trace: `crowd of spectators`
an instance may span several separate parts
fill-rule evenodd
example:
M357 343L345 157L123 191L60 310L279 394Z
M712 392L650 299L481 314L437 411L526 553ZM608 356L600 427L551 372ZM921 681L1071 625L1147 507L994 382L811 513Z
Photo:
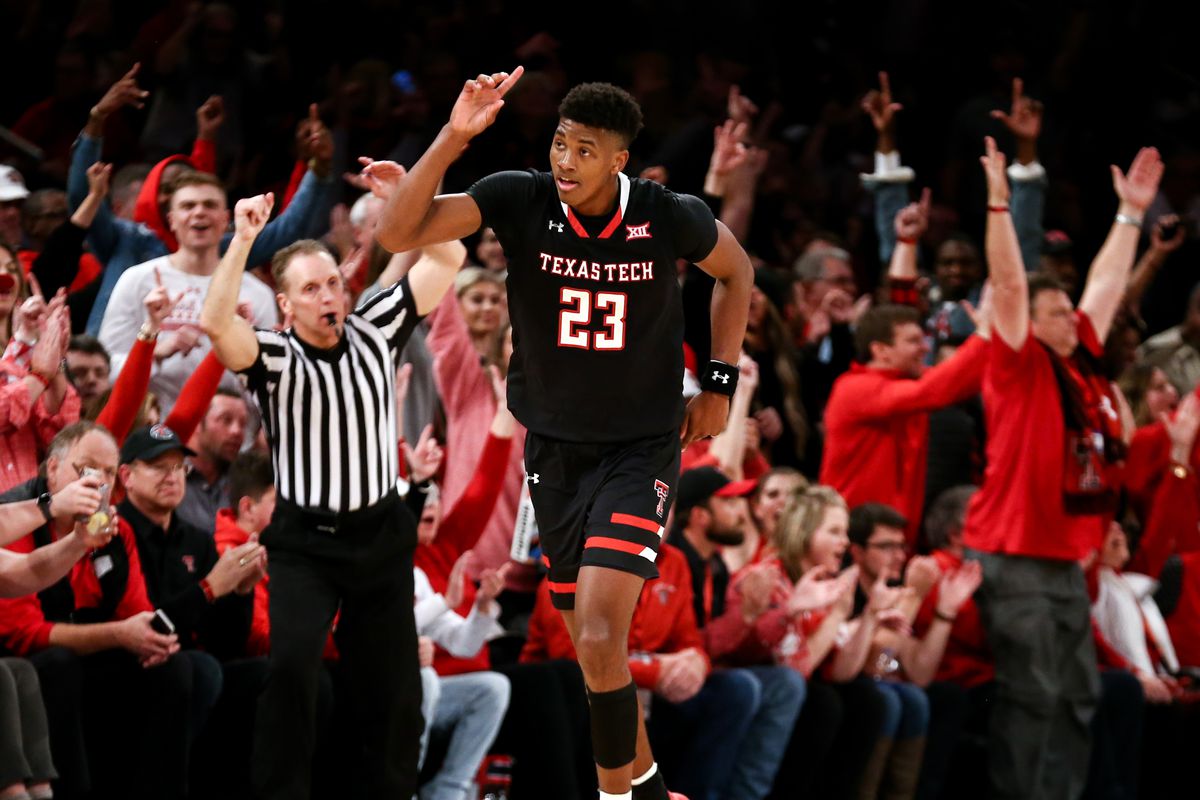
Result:
M0 798L249 797L254 706L267 678L270 566L258 539L275 509L275 478L260 415L241 381L218 362L199 320L210 279L229 242L233 199L274 190L277 211L252 247L238 312L258 328L287 326L274 297L271 256L298 241L334 259L358 303L404 276L422 253L388 253L374 239L387 190L358 171L373 158L410 166L433 138L465 77L522 63L527 70L496 124L446 175L447 192L497 169L544 168L558 101L574 82L597 78L625 85L642 105L646 127L633 145L629 173L705 199L753 257L756 282L727 430L688 448L654 579L643 587L628 644L653 746L669 786L695 800L817 797L952 798L992 789L1001 797L1160 797L1181 779L1200 721L1200 286L1191 267L1200 237L1200 95L1173 26L1079 5L983 30L951 4L795 8L811 25L784 24L760 3L710 17L682 3L632 3L585 33L561 30L557 5L513 18L500 4L81 2L3 5L3 67L10 78L0 109L0 672ZM516 799L596 796L584 684L530 535L523 429L505 406L505 376L511 350L503 248L490 230L440 249L463 266L452 290L414 332L397 377L403 473L434 484L420 502L414 597L424 691L421 798L474 800L484 786ZM313 796L357 798L362 743L346 710L336 622L322 654ZM708 360L711 278L678 264L686 327L684 395L700 391L693 369ZM652 47L626 32L634 26L672 34Z

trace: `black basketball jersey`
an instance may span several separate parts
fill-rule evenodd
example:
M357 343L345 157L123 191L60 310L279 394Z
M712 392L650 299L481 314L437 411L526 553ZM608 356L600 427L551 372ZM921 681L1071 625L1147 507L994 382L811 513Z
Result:
M480 209L484 225L493 228L508 258L508 305L513 328L513 351L508 380L508 405L518 420L533 432L554 439L583 442L622 442L661 434L682 424L683 320L676 266L679 257L694 263L707 257L717 242L717 229L711 210L697 197L676 194L653 182L620 175L617 207L601 218L582 217L560 201L550 172L500 172L476 182L468 191Z

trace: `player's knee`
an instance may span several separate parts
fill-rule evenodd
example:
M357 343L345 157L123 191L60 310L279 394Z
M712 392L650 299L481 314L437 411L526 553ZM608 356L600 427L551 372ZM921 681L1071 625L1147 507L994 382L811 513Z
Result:
M627 640L626 636L617 636L610 625L601 622L581 625L577 635L576 648L580 665L588 679L589 685L594 684L598 677L604 684L609 682L603 680L606 676L620 677L628 669Z

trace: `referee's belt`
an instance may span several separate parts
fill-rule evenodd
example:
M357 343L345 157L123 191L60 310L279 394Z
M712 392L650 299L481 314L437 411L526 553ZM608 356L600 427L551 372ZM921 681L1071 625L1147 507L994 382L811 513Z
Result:
M287 515L297 518L308 527L324 533L333 534L343 527L356 527L371 521L400 500L399 493L394 489L374 504L352 511L334 511L325 509L302 507L284 498L278 498L277 505L283 507Z

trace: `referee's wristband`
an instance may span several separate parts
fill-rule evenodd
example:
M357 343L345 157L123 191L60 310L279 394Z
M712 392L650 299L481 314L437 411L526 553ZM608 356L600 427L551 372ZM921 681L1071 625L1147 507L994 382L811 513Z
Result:
M734 395L739 377L739 368L715 359L709 361L700 378L700 386L702 390L712 392L730 397Z

